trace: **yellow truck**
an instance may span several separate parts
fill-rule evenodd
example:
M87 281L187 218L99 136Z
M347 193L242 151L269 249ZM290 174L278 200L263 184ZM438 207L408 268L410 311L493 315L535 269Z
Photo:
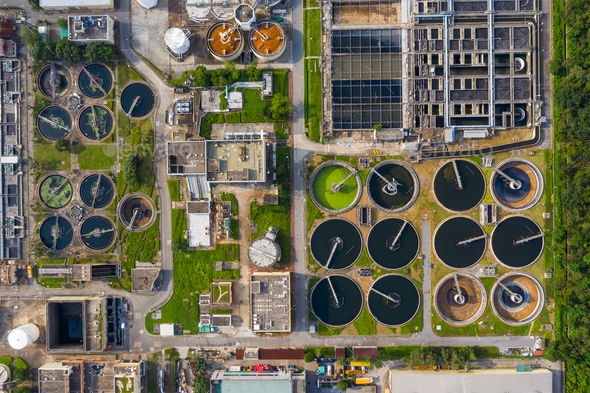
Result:
M373 378L358 378L355 380L355 384L358 385L365 385L373 383Z

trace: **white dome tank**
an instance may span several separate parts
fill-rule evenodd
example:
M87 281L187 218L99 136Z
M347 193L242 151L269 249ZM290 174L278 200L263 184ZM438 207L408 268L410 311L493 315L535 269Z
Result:
M11 347L18 350L22 349L34 343L39 337L40 333L38 327L34 324L30 323L15 329L11 330L8 335L8 342Z
M175 53L181 55L187 52L190 48L190 42L188 38L183 31L179 28L174 27L166 31L165 36L165 42L168 47Z

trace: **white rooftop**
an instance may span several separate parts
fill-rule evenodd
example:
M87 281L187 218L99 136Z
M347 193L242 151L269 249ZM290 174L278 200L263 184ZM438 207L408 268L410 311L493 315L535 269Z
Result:
M167 46L174 52L178 54L183 54L187 52L190 47L190 43L188 38L183 31L179 28L174 27L166 31L165 36L165 41Z
M210 217L208 213L192 213L188 214L189 220L189 247L207 247L211 246Z
M39 6L43 8L44 6L53 7L73 7L104 6L111 6L111 0L40 0Z
M160 324L160 335L163 336L174 336L174 324Z
M143 7L148 9L152 8L156 6L158 2L158 0L138 0L139 4Z

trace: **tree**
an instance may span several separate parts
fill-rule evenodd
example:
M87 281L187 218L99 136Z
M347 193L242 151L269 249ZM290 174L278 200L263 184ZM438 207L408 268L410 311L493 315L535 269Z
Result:
M377 131L382 129L383 125L382 127L382 124L375 124L373 127L373 129Z
M340 358L342 359L338 359L337 363L339 364L337 365L344 366L345 366L347 362L346 359L347 358Z
M68 21L62 17L61 17L56 20L55 24L63 29L68 29Z
M30 393L31 391L31 389L27 386L18 386L14 391L14 393Z
M124 173L124 180L131 186L135 186L139 181L139 170L141 163L142 159L137 152L133 152L126 157L123 164L122 169Z
M86 50L85 50L87 62L88 61L92 62L97 61L109 61L114 58L115 54L113 47L102 44L90 43L86 45Z
M181 246L183 245L181 239L175 238L173 238L171 244L171 248L172 252L178 252L182 251L183 247Z
M197 375L194 380L193 382L193 386L194 390L198 393L208 393L209 391L209 385L205 376L201 375Z
M271 104L269 110L271 115L273 119L278 119L290 112L292 109L292 105L288 98L279 93L274 95L271 101Z
M55 53L56 43L51 41L45 42L46 43L39 41L35 41L30 45L29 50L29 54L35 62L43 62L56 59Z
M304 361L307 363L313 362L315 358L314 354L310 352L306 352L304 356Z
M206 361L205 360L201 358L197 358L195 362L195 368L194 366L195 373L203 375L206 373L207 365Z
M342 380L339 380L336 386L338 390L343 391L345 391L348 387L348 381L344 379L340 379Z
M205 87L207 87L211 85L211 73L206 67L201 65L196 68L194 76L194 81L196 86Z
M57 42L56 47L56 56L61 60L69 62L80 62L84 60L84 53L80 47L69 41L66 36Z
M25 25L21 27L21 42L26 45L31 45L31 44L40 40L39 35L39 34L36 28Z
M27 0L33 11L37 12L41 11L40 2L40 0Z
M260 81L261 79L261 71L257 69L257 61L253 61L250 65L246 71L246 75L247 75L249 81Z
M70 149L70 141L65 139L60 139L55 142L55 148L59 151L66 151Z
M13 380L18 383L26 382L29 378L29 373L28 369L22 368L15 370L13 374Z

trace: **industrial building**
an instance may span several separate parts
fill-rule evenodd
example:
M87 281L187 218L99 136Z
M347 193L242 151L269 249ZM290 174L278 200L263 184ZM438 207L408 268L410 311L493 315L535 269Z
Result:
M145 377L146 373L146 366L145 361L125 361L121 360L111 361L100 361L68 360L66 361L48 363L38 368L39 393L52 393L57 392L80 393L89 391L93 392L114 393L121 391L139 393L146 387Z
M257 272L250 276L251 316L251 328L256 333L279 332L291 332L291 278L290 273L267 273Z
M21 140L21 62L17 60L2 60L0 64L0 121L0 188L2 192L0 196L0 222L3 228L0 237L0 260L14 260L22 258L22 239L24 235L25 221L23 209L23 183L20 154Z
M279 231L275 228L269 227L262 237L252 241L248 249L248 258L251 264L259 268L268 268L274 265L281 257L281 250L280 245L275 241Z
M79 16L68 16L68 39L72 42L82 44L86 44L91 42L96 43L102 43L110 45L115 45L114 32L114 19L106 15L101 16L87 15Z
M229 393L233 392L248 393L268 392L279 393L287 393L302 392L305 385L305 373L295 373L291 370L274 372L243 372L218 370L213 372L210 382L211 384L211 391L218 393Z
M419 142L434 146L492 137L502 130L517 129L531 132L541 119L538 73L538 11L536 2L510 1L442 1L430 2L415 0L407 3L391 0L349 1L337 0L325 5L324 12L328 26L322 41L328 43L323 48L324 84L324 135L347 137L354 131L365 140ZM380 129L372 131L377 124Z
M211 207L211 203L207 201L188 201L186 211L188 216L187 223L189 233L188 238L188 243L189 247L210 247L212 244L211 218L212 212Z
M74 11L101 10L113 10L115 5L115 0L40 0L39 4L41 8L45 10L65 11L76 12Z
M121 265L118 263L108 263L106 264L77 264L73 265L45 264L40 266L38 270L38 274L45 278L69 278L74 281L81 281L83 282L101 280L107 280L111 278L117 278L121 276Z
M538 368L528 372L518 372L514 369L494 369L465 371L447 370L419 370L403 371L391 369L389 373L391 393L449 393L464 392L497 393L512 391L522 393L552 393L552 372L543 368ZM417 379L421 383L416 383Z

